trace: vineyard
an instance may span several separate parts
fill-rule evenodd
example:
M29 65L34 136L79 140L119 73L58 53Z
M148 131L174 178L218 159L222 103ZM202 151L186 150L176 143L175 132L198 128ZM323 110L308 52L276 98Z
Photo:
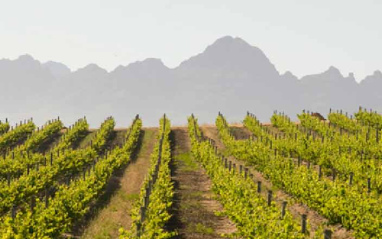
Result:
M169 117L165 115L159 119L157 127L144 127L144 121L137 115L126 128L115 128L116 120L110 116L96 129L90 129L86 117L78 119L73 125L67 126L59 118L48 120L43 126L36 126L32 118L18 122L0 121L0 238L118 238L122 239L193 238L382 238L382 114L361 108L353 115L340 111L330 111L326 119L319 114L306 111L300 113L296 122L283 113L274 112L269 123L261 123L254 114L247 112L241 123L229 124L227 118L219 112L214 125L200 125L196 115L189 115L186 126L173 126Z

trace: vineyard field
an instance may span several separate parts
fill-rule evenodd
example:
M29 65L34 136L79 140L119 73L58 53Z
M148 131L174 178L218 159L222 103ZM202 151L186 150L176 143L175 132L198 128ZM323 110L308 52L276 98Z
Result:
M49 120L42 126L35 125L32 118L15 123L4 120L0 122L0 238L117 238L122 239L187 238L326 238L382 238L382 115L374 111L360 108L358 112L351 113L331 110L326 116L315 112L303 111L297 115L299 121L293 121L286 113L274 111L268 122L260 122L252 112L246 112L241 122L229 123L229 118L218 112L214 124L199 124L197 115L192 114L185 118L183 126L172 125L170 116L164 114L158 121L157 127L147 127L139 115L125 123L126 128L116 128L116 119L108 116L97 129L90 129L86 117L80 118L72 125L67 125L59 118Z

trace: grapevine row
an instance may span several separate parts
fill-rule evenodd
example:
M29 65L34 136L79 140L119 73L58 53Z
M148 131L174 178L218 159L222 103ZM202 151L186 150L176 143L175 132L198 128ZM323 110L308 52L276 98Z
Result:
M339 133L334 133L332 140L324 142L320 147L324 149L321 159L319 162L324 167L333 169L332 175L338 175L338 178L344 181L350 180L361 188L361 190L367 186L369 190L376 190L379 194L382 190L382 178L380 160L381 154L382 152L379 145L371 140L367 140L367 133L361 133L365 131L361 131L355 135L350 135ZM335 129L321 122L316 118L308 114L299 116L302 124L306 125L307 128L320 132L327 132Z
M230 134L229 129L223 116L219 115L216 121L220 136L223 142L234 156L239 159L245 160L250 164L254 165L257 170L261 172L271 181L273 185L278 186L301 202L307 205L329 219L329 223L340 223L348 229L353 229L357 237L382 237L382 205L377 197L360 192L339 181L333 182L324 178L320 178L318 173L310 168L295 164L293 159L275 153L271 145L258 141L238 142Z
M4 121L6 122L1 122L0 120L0 136L5 133L7 133L10 128L10 126L8 122L8 120Z
M28 122L15 127L15 128L0 136L0 154L4 155L8 151L15 146L21 141L27 138L27 136L31 134L35 128L35 124L31 121L33 120L28 120Z
M173 201L174 188L173 183L171 180L171 171L169 165L171 158L171 150L169 137L171 124L164 114L164 116L160 121L159 137L158 141L151 156L151 167L141 189L140 199L132 211L132 215L133 221L131 230L127 231L122 228L120 230L120 238L132 239L135 238L171 238L177 234L174 232L170 232L165 229L165 226L171 217L169 210Z
M8 217L2 220L0 227L0 233L5 238L56 238L60 237L62 233L69 231L75 223L83 217L91 208L91 203L98 198L101 194L114 171L130 161L131 155L137 144L140 133L141 125L141 120L137 117L133 123L128 137L122 147L117 147L108 155L97 161L93 168L88 170L87 175L84 170L83 177L77 179L68 184L63 184L59 186L55 194L51 197L49 201L44 202L37 200L33 208L19 211L15 217Z
M54 120L48 123L45 127L40 130L33 132L24 143L15 149L4 158L0 163L0 177L3 178L9 177L13 177L17 174L19 174L26 170L26 167L31 165L31 163L38 162L42 162L44 157L41 153L37 153L43 144L51 139L62 129L63 125L60 120Z
M58 183L62 179L80 172L87 166L94 162L95 157L101 153L105 149L107 140L112 135L115 123L114 118L108 118L102 125L94 140L94 146L81 150L73 150L69 149L63 152L57 151L57 155L50 154L50 159L46 160L42 165L38 164L35 170L31 170L24 174L18 179L10 182L9 186L0 187L0 212L4 213L6 211L16 206L21 203L25 203L29 199L35 196L39 192Z
M227 162L217 155L216 150L210 142L203 139L196 120L193 116L189 118L189 132L192 144L192 151L194 156L202 165L211 179L213 184L213 190L218 196L218 200L222 203L224 210L222 214L228 216L235 224L238 230L234 235L240 238L305 238L304 234L300 232L299 227L288 212L281 213L281 211L274 202L268 203L258 192L254 181L246 174L233 170L227 166Z

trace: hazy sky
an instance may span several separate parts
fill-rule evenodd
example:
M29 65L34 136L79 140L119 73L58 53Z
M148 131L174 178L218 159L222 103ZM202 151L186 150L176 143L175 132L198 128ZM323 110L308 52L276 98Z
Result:
M337 66L345 76L350 72L354 72L358 81L378 69L382 69L382 2L375 0L331 0L271 1L257 0L243 1L237 0L149 1L110 0L106 1L86 0L67 0L63 1L43 0L24 1L14 0L0 0L0 57L13 59L26 52L41 61L53 60L64 63L74 70L93 62L108 70L112 70L120 64L124 65L150 57L161 58L168 67L175 67L191 56L201 52L218 38L227 35L237 36L262 49L282 74L288 69L299 77L324 71L331 65Z

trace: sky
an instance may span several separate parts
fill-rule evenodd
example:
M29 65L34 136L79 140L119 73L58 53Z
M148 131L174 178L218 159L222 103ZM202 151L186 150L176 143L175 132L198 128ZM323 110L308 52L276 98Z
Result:
M382 1L360 0L278 0L251 0L247 1L235 0L195 0L191 1L177 0L136 1L124 0L110 0L106 1L86 0L77 1L71 0L60 1L44 0L23 1L17 0L0 0L0 58L14 59L23 54L29 54L43 62L50 60L64 63L73 70L84 67L90 63L94 63L110 71L120 65L124 65L150 57L159 58L170 68L176 67L184 60L201 52L218 38L228 35L241 38L250 44L259 47L268 57L280 73L290 71L298 77L323 72L332 65L338 68L344 76L353 72L358 82L378 69L382 71L382 13Z

